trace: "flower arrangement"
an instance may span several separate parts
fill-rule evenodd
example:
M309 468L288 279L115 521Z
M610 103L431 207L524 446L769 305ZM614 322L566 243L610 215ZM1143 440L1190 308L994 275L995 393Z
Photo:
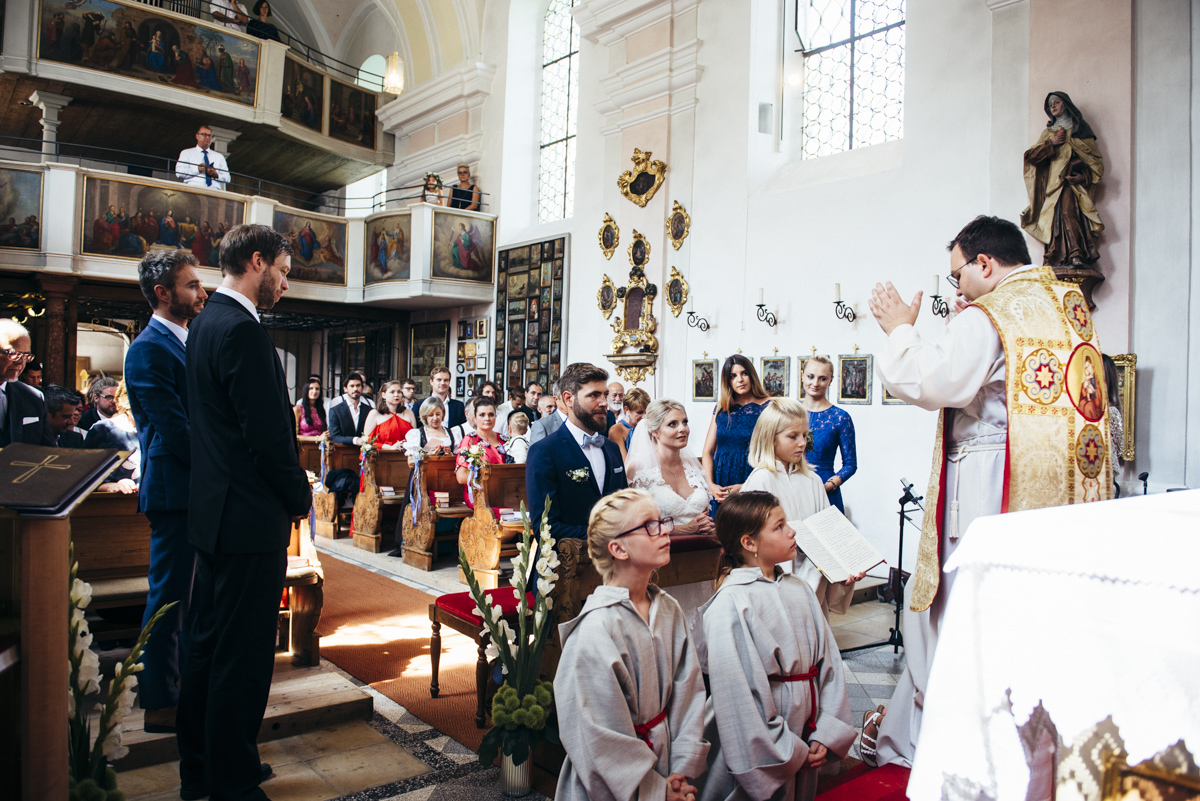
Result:
M479 751L480 764L491 765L501 752L519 766L529 757L536 742L541 739L558 743L557 725L553 712L553 689L552 682L539 680L542 655L551 626L552 591L558 579L557 569L559 562L549 524L550 499L546 498L546 509L541 520L540 535L536 541L523 503L521 509L524 528L517 555L512 560L515 597L518 601L516 630L503 618L499 604L490 606L471 569L464 550L459 550L459 563L476 604L474 612L482 618L491 639L486 650L489 660L499 658L504 680L493 700L492 711L493 726L483 738ZM530 588L534 602L531 609L526 587L534 543L539 547L539 556L534 566L537 573L536 584Z
M96 743L91 744L90 723L83 705L85 697L100 690L100 665L98 656L91 649L93 638L85 619L84 610L91 601L92 587L77 577L78 563L74 560L72 543L70 551L69 639L71 646L69 656L70 661L68 714L69 718L69 797L70 801L124 801L124 795L116 787L116 774L108 762L128 755L128 748L122 745L121 724L130 713L134 702L138 674L144 667L140 660L150 634L161 618L179 602L173 602L161 607L144 627L130 655L118 665L104 701L95 707L100 713Z
M371 435L373 436L363 439L360 448L360 453L364 456L369 453L376 450L376 448L374 444L376 440L376 435Z
M590 468L585 467L567 471L567 476L576 483L583 483L591 478Z

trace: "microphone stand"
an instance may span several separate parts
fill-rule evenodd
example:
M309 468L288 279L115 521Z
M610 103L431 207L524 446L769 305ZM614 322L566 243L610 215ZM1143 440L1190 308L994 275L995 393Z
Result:
M898 500L900 507L899 513L898 561L893 586L893 595L896 606L895 615L895 627L889 629L890 635L887 640L839 650L842 654L879 647L892 646L895 654L899 654L899 649L904 646L903 636L901 630L901 619L904 600L902 577L904 530L905 522L914 523L908 516L911 510L907 507L911 505L923 510L920 502L924 496L914 496L912 492L913 486L903 479L901 479L905 494Z

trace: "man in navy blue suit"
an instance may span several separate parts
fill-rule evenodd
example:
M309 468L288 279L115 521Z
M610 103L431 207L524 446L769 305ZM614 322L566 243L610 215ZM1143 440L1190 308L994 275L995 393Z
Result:
M574 362L565 369L558 382L561 402L568 418L556 431L532 446L527 459L526 482L530 514L535 527L539 526L547 498L551 500L549 518L552 534L556 540L568 537L586 539L588 517L593 506L601 497L628 487L619 447L605 436L607 419L607 371L590 364Z
M208 298L199 278L194 257L182 250L150 252L138 265L140 287L154 313L149 324L132 343L126 357L124 372L131 410L137 427L142 464L138 509L151 523L149 586L144 625L161 606L177 600L181 604L157 624L144 653L145 668L139 682L140 705L145 711L144 729L149 732L174 732L181 660L186 653L186 636L183 631L184 611L192 577L195 550L188 540L188 512L191 453L185 359L188 323L200 312Z

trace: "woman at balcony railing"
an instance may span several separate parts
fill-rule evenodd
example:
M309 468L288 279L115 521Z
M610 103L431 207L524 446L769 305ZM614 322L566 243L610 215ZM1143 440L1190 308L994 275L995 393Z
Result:
M470 169L466 163L460 163L457 168L458 183L451 188L451 194L449 206L456 209L471 210L476 211L480 209L481 194L478 186L472 183Z
M253 12L256 18L249 20L246 25L246 32L261 39L280 41L280 38L277 27L266 20L270 14L270 6L267 0L258 0L253 7Z

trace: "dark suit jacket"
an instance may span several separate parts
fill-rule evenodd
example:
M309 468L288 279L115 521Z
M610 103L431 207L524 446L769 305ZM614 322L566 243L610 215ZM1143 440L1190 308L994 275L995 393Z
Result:
M8 382L3 386L7 396L7 411L5 424L0 432L0 448L15 442L53 447L55 442L54 435L49 425L47 408L43 395L37 390L19 381Z
M596 482L591 478L577 483L566 474L570 471L581 468L590 468L590 463L565 423L556 432L534 444L529 451L526 466L526 484L530 518L535 530L539 527L547 496L552 500L549 517L552 534L556 540L568 537L586 539L588 517L593 506L601 497L627 487L627 480L619 450L615 443L605 439L603 446L607 468L603 481L603 493L597 491Z
M328 410L327 414L330 434L332 441L339 444L354 446L353 439L362 436L365 423L371 408L364 401L360 399L358 423L354 425L352 416L347 402L338 403Z
M139 446L142 457L139 491L139 512L189 509L191 445L189 428L186 365L186 353L183 345L165 325L153 318L131 345L125 359L124 374L131 409L138 431Z
M466 424L465 407L463 402L456 399L450 398L446 404L447 408L447 418L443 422L443 426L448 429L454 426ZM415 404L418 411L427 398L422 398Z
M56 444L59 448L80 449L84 448L84 436L75 430L69 430L57 436Z
M215 292L190 327L186 359L189 415L197 436L192 437L189 521L189 539L196 548L207 553L249 553L274 551L287 548L291 519L306 514L311 506L311 492L304 470L300 467L294 431L294 420L282 367L265 329L235 299Z

